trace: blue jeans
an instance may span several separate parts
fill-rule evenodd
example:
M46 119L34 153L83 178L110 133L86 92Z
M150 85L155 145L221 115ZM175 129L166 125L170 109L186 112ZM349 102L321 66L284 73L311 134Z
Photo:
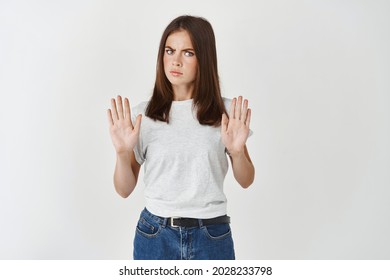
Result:
M230 224L203 225L200 219L198 227L171 227L167 222L168 219L156 216L151 213L145 208L141 213L136 229L133 254L134 260L235 260L234 248Z

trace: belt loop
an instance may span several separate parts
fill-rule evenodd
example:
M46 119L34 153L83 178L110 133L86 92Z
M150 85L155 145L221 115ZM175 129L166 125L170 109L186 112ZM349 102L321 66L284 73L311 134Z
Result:
M202 219L198 219L200 229L202 226L203 228L203 220Z
M168 220L168 218L163 218L162 220L162 224L161 224L163 228L165 228L167 224Z

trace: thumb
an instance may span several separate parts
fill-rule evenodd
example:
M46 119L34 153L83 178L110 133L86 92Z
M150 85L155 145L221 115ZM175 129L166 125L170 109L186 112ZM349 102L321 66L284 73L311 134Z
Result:
M222 131L226 131L227 129L228 123L228 119L225 113L223 113L222 116L221 125L221 129Z
M140 113L136 118L136 122L133 130L134 130L135 133L138 133L140 129L141 122L142 116Z

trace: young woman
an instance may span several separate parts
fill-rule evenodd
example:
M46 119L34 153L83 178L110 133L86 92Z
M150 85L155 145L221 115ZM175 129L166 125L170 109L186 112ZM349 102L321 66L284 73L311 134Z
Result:
M117 158L114 176L114 185L118 194L125 198L131 194L137 183L140 166L144 163L144 174L146 207L141 213L136 229L133 255L134 259L234 259L235 255L230 225L230 219L227 215L226 198L223 191L223 182L228 169L227 156L231 160L234 177L243 188L249 187L254 179L254 168L245 144L250 132L249 128L251 112L248 108L248 101L240 97L231 100L221 97L217 66L217 58L214 33L210 23L201 17L182 16L173 20L166 28L161 39L158 55L156 81L151 99L136 106L131 111L129 101L126 97L123 104L121 96L111 100L112 109L107 111L111 137L116 151Z

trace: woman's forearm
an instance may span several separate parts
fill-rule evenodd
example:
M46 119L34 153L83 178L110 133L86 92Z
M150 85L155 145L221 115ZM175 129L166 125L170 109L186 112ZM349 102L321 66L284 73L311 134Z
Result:
M116 163L114 174L114 185L117 193L124 198L128 197L132 192L136 186L139 168L139 165L137 171L137 166L132 165L132 157L134 157L134 152L129 153L125 153L117 154L117 158ZM133 161L134 163L134 158Z
M230 154L231 161L232 163L232 167L234 176L237 181L243 188L247 188L253 183L254 179L255 170L245 146L245 150L244 150L240 152Z

